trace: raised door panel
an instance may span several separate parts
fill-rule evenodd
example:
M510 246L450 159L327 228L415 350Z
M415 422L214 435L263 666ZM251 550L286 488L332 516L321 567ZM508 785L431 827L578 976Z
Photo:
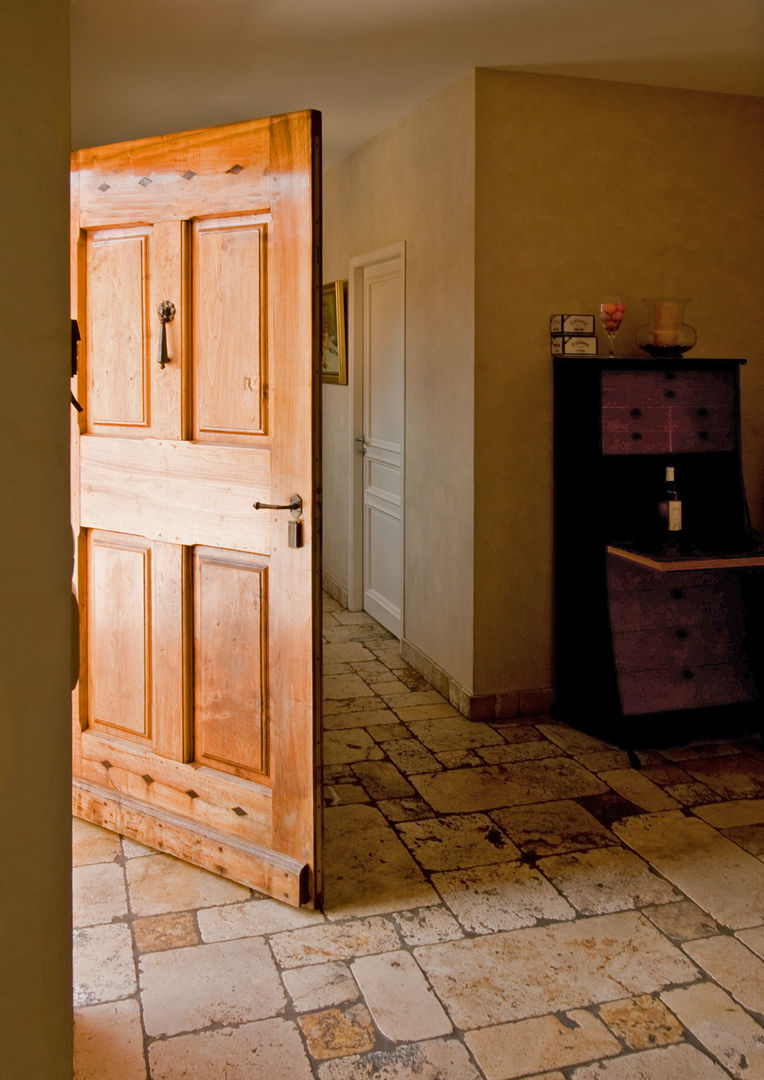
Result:
M90 430L98 430L107 425L146 428L149 424L149 266L152 231L149 225L136 228L94 230L87 237L87 327L88 413Z
M200 440L251 441L251 437L266 434L266 329L267 293L266 289L267 215L242 215L228 218L196 221L193 228L193 259L192 272L194 335L193 358L194 438Z
M114 534L90 533L87 564L89 569L88 600L89 649L89 725L125 738L150 743L152 735L151 699L152 695L152 573L150 544L138 538Z
M267 568L254 558L247 558L241 553L199 548L194 552L195 656L195 689L194 716L196 760L228 773L248 778L268 779L268 744L267 681L268 677Z

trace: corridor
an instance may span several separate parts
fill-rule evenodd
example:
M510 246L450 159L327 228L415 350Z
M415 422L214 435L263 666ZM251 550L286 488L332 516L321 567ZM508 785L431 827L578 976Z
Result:
M643 770L630 769L625 753L541 715L485 724L466 720L401 660L397 641L364 613L351 613L324 597L326 911L296 910L87 823L74 820L75 1080L374 1080L764 1080L764 753L758 740L704 743L642 754Z

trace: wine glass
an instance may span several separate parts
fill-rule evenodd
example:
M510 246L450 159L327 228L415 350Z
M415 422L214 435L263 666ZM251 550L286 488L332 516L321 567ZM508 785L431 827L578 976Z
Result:
M600 305L599 319L607 333L609 344L609 357L615 357L614 340L625 314L626 308L619 297L607 297Z

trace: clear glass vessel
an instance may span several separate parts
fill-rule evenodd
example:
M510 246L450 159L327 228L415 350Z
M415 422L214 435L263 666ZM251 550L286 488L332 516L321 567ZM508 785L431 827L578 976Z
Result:
M697 336L695 328L684 321L684 310L690 299L666 298L649 298L642 300L647 308L649 321L636 329L635 341L638 346L652 356L680 356L696 344Z

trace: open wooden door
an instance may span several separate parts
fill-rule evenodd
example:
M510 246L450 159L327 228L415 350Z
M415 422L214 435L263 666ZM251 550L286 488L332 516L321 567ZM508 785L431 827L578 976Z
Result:
M81 626L81 665L74 709L74 813L290 903L320 904L320 657L318 501L319 444L320 135L318 114L302 113L78 151L72 161L74 309L82 336L76 394L82 406L73 445L73 504ZM255 502L286 506L300 498L301 509L254 508Z

